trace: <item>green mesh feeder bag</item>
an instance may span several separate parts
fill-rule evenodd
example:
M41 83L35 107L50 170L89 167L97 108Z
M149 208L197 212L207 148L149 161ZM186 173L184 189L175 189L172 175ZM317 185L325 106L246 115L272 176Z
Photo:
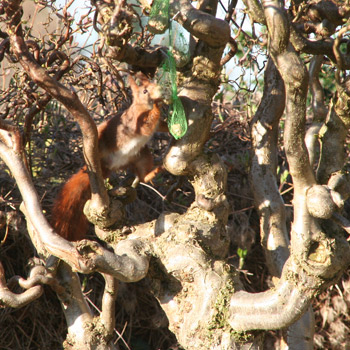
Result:
M155 34L159 34L163 33L168 29L169 25L169 0L155 0L152 5L149 18L148 25L148 29L151 33Z
M173 54L168 49L166 58L162 68L163 70L163 81L168 82L168 84L162 84L170 93L171 105L167 121L168 125L169 131L175 139L179 139L184 136L187 131L187 121L185 113L184 108L180 99L177 94L177 86L176 63Z
M169 47L172 48L172 52L176 63L176 67L182 67L186 65L190 60L189 47L189 33L182 26L175 22L170 24L169 33L169 40L173 39L171 43L169 43Z
M148 25L149 31L155 34L163 33L169 28L168 34L169 44L169 50L167 51L165 61L162 67L162 77L158 80L166 94L165 99L169 99L171 104L167 121L168 121L168 125L169 131L175 139L179 139L184 136L187 131L187 122L185 112L182 103L177 94L177 80L176 67L184 64L184 60L188 60L188 44L187 44L184 36L182 27L180 26L175 27L175 40L172 40L173 37L172 22L169 17L169 0L154 0L151 10ZM176 59L174 58L173 51L176 55Z

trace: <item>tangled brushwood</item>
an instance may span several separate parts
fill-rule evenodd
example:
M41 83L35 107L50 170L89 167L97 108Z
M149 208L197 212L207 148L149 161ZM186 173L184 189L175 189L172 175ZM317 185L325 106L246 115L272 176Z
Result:
M0 50L1 72L0 107L0 299L0 349L186 349L207 350L250 349L343 349L349 347L349 249L350 215L349 137L350 117L349 53L350 9L347 3L327 0L284 3L276 0L178 1L129 1L95 0L85 3L75 0L65 2L0 0Z

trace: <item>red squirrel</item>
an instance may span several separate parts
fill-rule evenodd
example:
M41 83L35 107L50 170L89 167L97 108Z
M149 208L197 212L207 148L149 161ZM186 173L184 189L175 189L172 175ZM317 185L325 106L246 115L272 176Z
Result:
M160 115L158 104L161 100L161 91L158 85L149 81L145 75L138 73L137 78L140 82L139 86L132 77L127 77L132 91L133 101L129 108L123 112L104 122L98 128L98 144L103 176L107 179L111 172L129 167L136 175L139 181L148 182L159 172L159 168L153 169L153 157L146 145L158 127ZM70 241L76 241L84 238L88 230L88 222L83 212L84 205L91 196L90 182L85 166L69 179L58 194L53 206L51 223L58 234Z

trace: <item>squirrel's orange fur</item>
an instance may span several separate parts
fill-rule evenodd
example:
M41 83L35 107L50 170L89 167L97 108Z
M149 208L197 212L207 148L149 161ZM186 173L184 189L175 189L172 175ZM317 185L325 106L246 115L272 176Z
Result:
M127 110L104 122L98 128L98 140L102 171L104 176L108 177L111 172L128 167L137 175L140 180L146 182L151 180L158 171L153 169L153 157L146 144L156 130L159 122L160 112L157 103L161 98L159 86L151 82L143 75L139 75L140 85L136 84L135 80L129 75L129 82L133 96L133 102ZM87 200L91 197L90 182L85 166L68 180L61 190L53 206L51 223L58 234L71 241L82 240L88 231L88 222L83 212L83 208Z

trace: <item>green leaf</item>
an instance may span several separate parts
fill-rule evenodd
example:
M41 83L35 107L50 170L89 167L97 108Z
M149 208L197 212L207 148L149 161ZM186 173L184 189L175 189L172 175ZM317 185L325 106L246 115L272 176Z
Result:
M280 182L281 184L286 182L287 178L288 178L289 172L286 168L280 176Z
M246 258L247 254L248 254L248 250L247 249L243 249L239 247L237 249L237 253L240 258L242 259Z

